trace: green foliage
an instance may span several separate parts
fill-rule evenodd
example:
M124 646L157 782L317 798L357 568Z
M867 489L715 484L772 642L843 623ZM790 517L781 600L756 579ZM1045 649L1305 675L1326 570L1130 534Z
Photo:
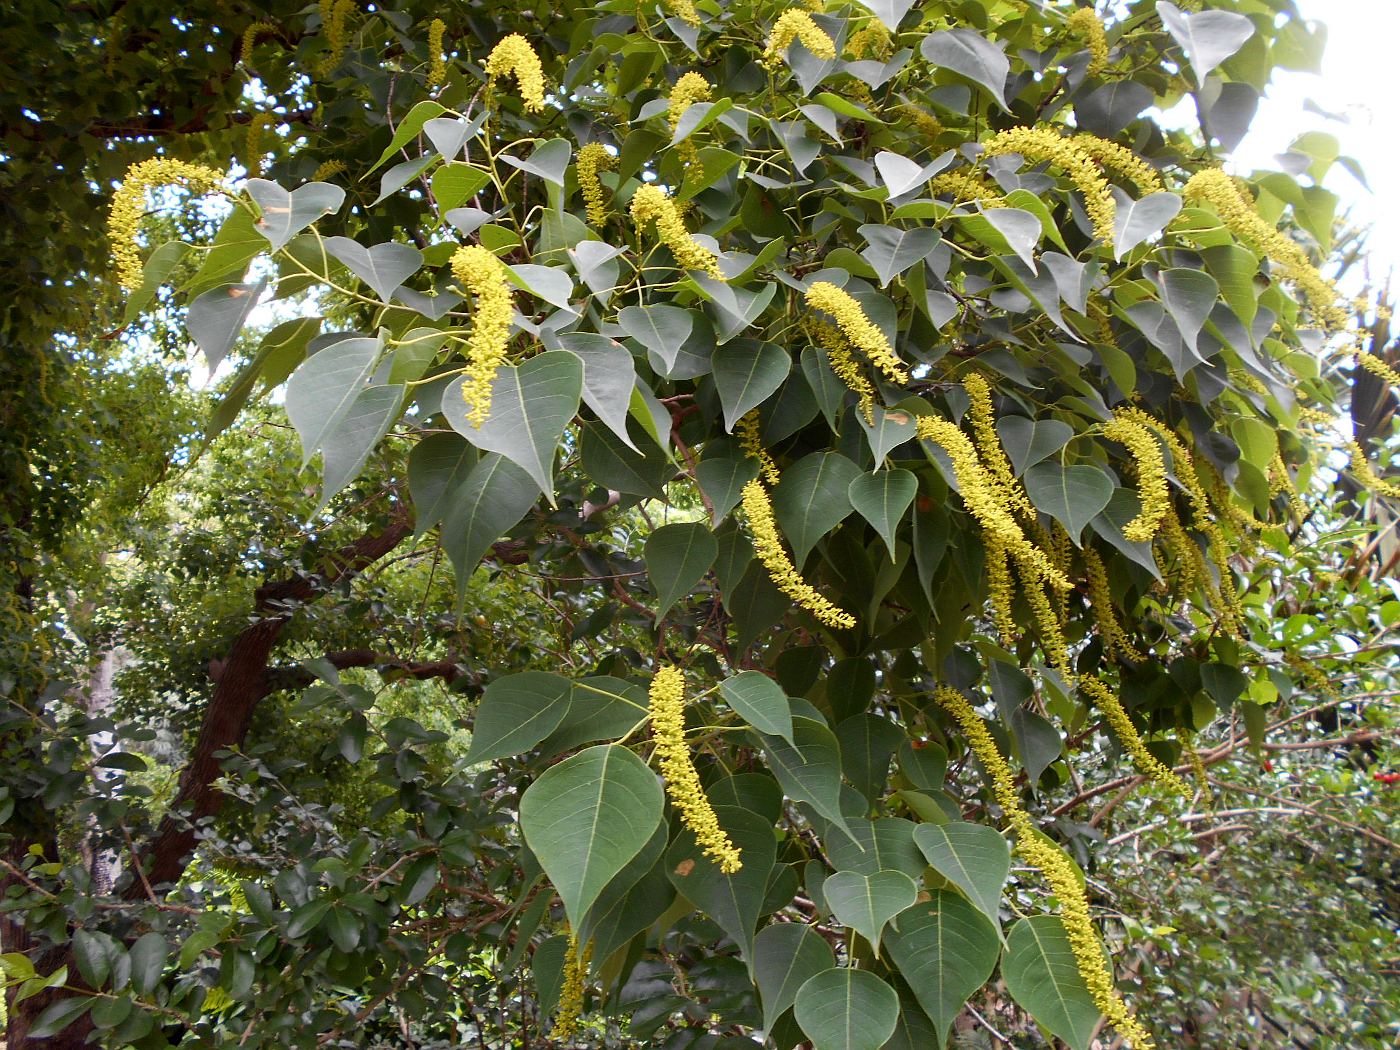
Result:
M89 356L100 480L82 481L78 455L27 485L14 620L53 628L7 684L6 877L6 985L22 1026L112 1046L587 1045L892 1047L938 1045L994 1018L1023 1044L1087 1046L1105 1013L1131 1045L1223 1045L1249 1023L1201 1009L1268 978L1270 1007L1308 1024L1310 997L1367 1004L1348 1045L1389 1045L1397 1013L1378 980L1307 962L1308 980L1264 972L1298 944L1237 945L1267 915L1258 877L1277 838L1173 880L1171 860L1254 816L1156 786L1273 745L1356 764L1307 781L1348 815L1290 849L1347 922L1328 948L1361 964L1395 947L1359 900L1386 901L1395 810L1363 777L1394 760L1390 645L1400 606L1341 542L1368 536L1391 487L1341 459L1331 424L1344 404L1362 425L1343 365L1356 348L1319 292L1335 199L1319 184L1337 151L1300 141L1307 174L1257 173L1237 201L1193 181L1227 144L1225 98L1248 110L1277 66L1304 65L1320 36L1286 1L1117 5L1100 68L1057 6L1004 1L828 3L809 15L769 3L359 4L270 4L250 26L215 5L170 16L149 3L20 20L20 39L50 39L47 65L25 52L0 95L35 114L5 140L20 229L82 231L45 265L87 283L88 311L57 310L24 323L89 342L123 315L130 359ZM145 285L114 311L93 230L112 177L151 151L247 173L220 203L144 227ZM686 680L684 754L652 771L656 673L677 666ZM218 388L190 393L160 355L188 337ZM25 433L61 434L79 401L68 378L62 398L26 415ZM35 186L81 173L103 191L39 204ZM1169 131L1154 116L1191 96L1207 127ZM37 527L32 510L60 494L79 530ZM97 86L143 119L119 126L94 110ZM1391 420L1371 416L1364 449L1384 464ZM445 77L428 51L429 19L444 20ZM671 97L686 73L711 85L707 100ZM740 851L737 870L716 863L716 835ZM1158 864L1123 860L1124 842L1143 843ZM127 134L169 136L107 150ZM779 20L798 37L770 49Z

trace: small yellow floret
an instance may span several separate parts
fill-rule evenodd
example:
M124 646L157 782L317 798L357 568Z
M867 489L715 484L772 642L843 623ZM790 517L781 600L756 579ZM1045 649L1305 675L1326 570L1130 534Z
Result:
M485 68L489 80L493 83L502 76L511 75L515 77L520 97L527 112L538 112L545 107L545 82L540 59L524 36L513 33L503 38L493 49L488 57Z
M319 5L323 31L327 45L327 52L322 58L318 67L318 74L323 77L329 76L339 64L347 42L347 21L349 14L356 6L354 0L321 0Z
M436 18L430 23L428 37L429 71L426 78L426 87L431 90L442 85L446 78L446 65L443 50L444 37L446 26L442 19Z
M580 953L576 931L570 930L566 954L564 972L552 1035L560 1039L568 1039L578 1034L581 1029L580 1020L583 1010L586 973L591 959L593 945L591 940Z
M632 218L639 228L655 222L659 239L669 248L681 268L700 271L716 279L723 280L716 256L692 237L686 228L675 203L661 188L653 184L644 184L634 194L629 208Z
M833 317L840 330L852 344L864 354L869 361L893 382L902 384L909 382L909 374L897 357L884 333L867 317L857 300L836 285L823 281L813 283L804 296L808 305Z
M1097 237L1107 245L1111 245L1113 240L1116 206L1107 183L1093 159L1082 149L1051 128L1017 127L999 132L986 143L983 155L988 158L1014 153L1033 163L1051 163L1063 170L1084 197L1086 209Z
M476 296L473 326L465 351L467 363L462 392L471 426L480 428L490 414L493 381L499 368L505 360L513 313L513 299L504 265L487 249L478 245L465 245L456 250L450 262L452 274L465 291Z
M347 167L343 161L336 159L324 161L315 171L310 181L317 182L329 179L346 171Z
M769 69L775 69L794 40L799 40L807 50L819 59L831 60L836 58L835 44L827 33L817 26L808 13L797 10L790 10L781 14L774 26L761 61Z
M1145 744L1119 698L1096 678L1089 676L1082 679L1079 684L1081 690L1089 696L1102 713L1125 751L1133 758L1141 772L1174 793L1188 797L1190 793L1180 777L1152 754Z
M804 581L793 565L783 546L766 490L757 478L747 483L742 490L742 502L753 536L756 553L777 587L798 605L808 610L822 623L837 629L853 629L856 625L856 619L832 603Z
M1086 569L1087 593L1091 610L1106 649L1111 653L1129 660L1140 660L1143 656L1132 644L1115 613L1106 568L1098 552L1087 546L1082 553Z
M893 44L889 33L883 24L876 20L868 23L850 36L846 43L845 52L857 60L872 59L883 61L888 58L893 48Z
M109 211L108 230L119 285L129 291L139 290L143 283L143 265L137 241L141 219L145 211L147 191L155 187L178 184L196 194L206 194L220 187L222 176L212 168L166 157L154 157L132 165L112 199Z
M248 123L245 138L245 160L244 165L249 175L255 177L261 175L264 167L264 136L276 125L272 114L261 111L252 114Z
M963 385L970 402L970 414L976 448L984 468L997 489L1005 505L1034 521L1036 511L1015 475L996 430L990 387L983 376L974 372L964 378Z
M685 74L677 81L670 94L668 101L668 119L673 132L678 129L683 115L694 103L710 101L711 95L711 86L701 74L692 71ZM678 146L678 151L685 164L689 165L699 163L698 151L692 138L687 138Z
M701 20L692 0L665 0L666 6L670 8L681 21L692 27L697 27L701 25Z
M603 191L598 175L600 170L609 170L615 166L617 160L602 144L594 142L583 146L577 154L577 175L580 188L585 204L588 222L594 226L601 226L606 222L607 214L604 204Z
M1131 181L1142 194L1162 191L1164 187L1160 174L1145 161L1130 150L1116 143L1088 133L1080 133L1072 140L1075 146L1112 174Z
M675 667L661 667L655 674L649 692L649 710L658 759L668 793L683 822L693 833L704 854L715 861L723 874L734 874L742 868L741 853L721 827L693 764L685 737L684 714L685 702L683 673Z
M1083 41L1090 54L1090 61L1087 67L1088 75L1093 76L1103 71L1108 65L1109 51L1104 26L1092 8L1086 7L1077 9L1066 20L1066 28L1077 37Z
M265 36L277 33L279 28L276 23L264 20L259 20L252 23L245 29L241 42L239 57L240 62L246 66L250 66L254 49L259 39Z
M977 201L987 208L999 208L1004 206L1004 200L997 189L978 176L966 172L956 171L938 175L929 181L932 195L947 195L953 197L956 202Z

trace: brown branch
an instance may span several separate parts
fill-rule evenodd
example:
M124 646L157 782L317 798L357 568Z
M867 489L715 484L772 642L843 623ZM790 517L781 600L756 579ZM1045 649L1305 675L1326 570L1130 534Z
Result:
M196 823L217 813L223 798L213 785L220 774L220 754L244 741L258 703L268 694L268 662L275 645L294 611L340 581L355 575L391 551L413 531L408 515L400 513L381 531L367 535L339 549L320 573L264 585L255 592L255 620L236 636L225 659L210 668L216 684L170 810L137 863L151 884L158 886L177 880L196 841ZM127 898L138 899L143 895L142 879L137 879L127 889Z

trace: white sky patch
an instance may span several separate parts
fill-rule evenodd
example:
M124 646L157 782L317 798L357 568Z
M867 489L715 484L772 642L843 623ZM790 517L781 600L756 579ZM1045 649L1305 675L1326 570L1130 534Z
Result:
M1229 166L1238 173L1280 169L1275 155L1284 152L1295 137L1307 131L1323 131L1339 138L1342 154L1357 159L1364 171L1371 190L1364 189L1341 165L1333 165L1323 185L1340 197L1338 216L1349 210L1352 221L1372 227L1367 250L1370 278L1379 284L1400 267L1400 107L1395 103L1400 72L1394 41L1400 40L1400 0L1296 0L1305 18L1325 22L1329 30L1321 75L1277 70L1248 135L1237 149ZM1331 119L1304 107L1309 98L1322 110L1345 117L1347 122ZM1348 292L1359 291L1363 275L1358 269L1346 281Z

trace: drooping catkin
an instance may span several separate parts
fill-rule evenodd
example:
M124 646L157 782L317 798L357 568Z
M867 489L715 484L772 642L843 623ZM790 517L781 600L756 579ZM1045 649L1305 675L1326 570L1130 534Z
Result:
M471 425L480 428L489 416L493 382L497 372L505 360L513 313L513 299L504 265L487 249L478 245L466 245L457 249L451 259L450 267L453 275L464 290L476 297L472 329L466 348L467 367L461 390Z
M895 353L884 333L868 318L857 300L844 290L829 282L819 281L812 284L805 293L805 300L808 305L834 318L836 325L854 347L860 350L870 362L894 383L908 383L909 375Z
M576 160L578 181L585 204L585 209L588 223L596 227L604 225L607 219L602 186L598 172L615 168L616 158L600 143L594 142L585 145L579 150Z
M684 115L696 103L709 101L711 97L711 86L701 74L692 71L682 75L672 89L668 99L668 120L673 132L677 130ZM692 138L688 137L678 145L678 152L684 164L688 166L698 164L699 158L698 150Z
M806 609L823 624L838 629L853 629L856 625L856 619L832 603L803 580L784 549L769 497L761 481L753 478L742 489L742 504L753 536L755 551L775 585L799 606Z
M1102 428L1105 436L1127 447L1134 461L1137 475L1141 508L1138 515L1123 526L1123 534L1130 542L1150 542L1156 534L1167 511L1169 500L1169 492L1165 466L1160 445L1150 429L1134 417L1121 412Z
M538 112L545 108L545 81L540 59L526 38L520 34L512 33L501 39L490 52L485 67L489 83L493 86L502 77L511 76L515 79L519 96L527 112Z
M1096 677L1089 675L1079 680L1079 688L1088 695L1101 712L1125 751L1132 757L1141 772L1170 791L1185 797L1191 793L1178 775L1153 755L1144 742L1119 698Z
M1142 655L1132 644L1118 619L1113 606L1112 594L1105 565L1099 553L1090 546L1081 551L1086 570L1086 588L1091 612L1105 647L1110 654L1132 661L1142 660Z
M962 694L948 686L938 686L933 697L957 722L970 748L990 778L997 801L1016 837L1015 848L1022 858L1041 872L1060 903L1060 915L1082 980L1096 1005L1134 1050L1154 1050L1155 1042L1131 1013L1117 991L1112 974L1096 931L1083 886L1069 860L1041 834L1020 801L1010 768L985 725Z
M206 194L220 187L223 175L211 168L168 157L158 156L139 162L129 168L109 207L108 231L118 282L126 290L135 291L141 288L143 281L143 265L137 240L139 235L141 219L146 209L146 194L153 188L177 184L196 194Z
M446 79L446 64L443 49L446 25L441 18L434 18L430 24L427 44L429 59L429 69L424 85L430 90L442 86Z
M1091 57L1086 70L1089 76L1096 76L1108 66L1109 49L1103 24L1092 7L1083 7L1075 10L1066 20L1066 28L1084 43Z
M801 42L804 47L816 57L825 60L836 59L835 44L827 33L817 26L808 13L798 10L789 10L780 15L773 28L761 60L764 66L770 69L776 69L794 40Z
M680 268L699 271L719 280L724 279L715 254L695 240L686 228L675 203L661 188L653 184L644 184L634 193L630 205L631 217L638 227L642 228L654 222L658 237L670 250Z
M771 486L777 485L780 479L779 471L771 455L762 443L759 427L759 409L753 409L746 413L737 421L735 429L740 445L746 456L755 460L765 483Z
M1004 130L994 135L984 146L983 156L989 158L1014 153L1033 163L1051 163L1063 170L1085 199L1085 208L1097 237L1107 245L1111 245L1113 241L1116 206L1107 182L1094 160L1080 147L1051 128L1022 126Z
M593 945L591 940L580 950L576 931L570 929L563 976L552 1035L559 1039L568 1039L577 1035L581 1029L580 1021L583 1013L586 975L591 958Z
M691 758L684 727L685 685L683 672L673 667L662 667L655 672L649 692L649 709L658 760L669 797L706 856L714 860L723 874L734 874L742 868L741 854L720 825Z

